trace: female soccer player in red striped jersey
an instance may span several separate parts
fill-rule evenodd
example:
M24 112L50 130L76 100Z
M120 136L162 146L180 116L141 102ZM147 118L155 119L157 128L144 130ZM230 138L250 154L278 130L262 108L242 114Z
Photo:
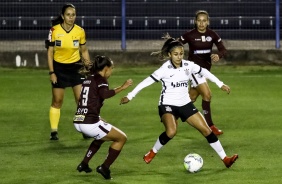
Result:
M120 130L114 126L104 120L100 116L100 109L102 108L104 100L112 97L132 85L132 79L125 80L124 84L114 89L109 89L109 87L107 79L111 76L113 68L114 67L113 62L110 58L103 56L96 56L93 64L91 68L85 66L85 70L88 77L84 81L82 85L82 90L80 96L79 102L77 108L73 121L76 130L90 137L94 138L88 149L84 158L81 163L76 167L79 172L85 171L84 172L88 173L92 171L88 164L90 160L100 148L102 144L106 141L113 141L109 148L107 156L103 164L97 167L96 170L99 173L106 179L111 179L110 171L110 167L119 155L127 139L126 135Z
M195 22L195 28L185 33L181 36L179 40L184 44L188 43L189 49L188 60L192 61L204 68L210 71L213 62L218 62L220 58L226 55L227 51L221 39L218 34L214 31L208 28L209 24L209 13L203 10L196 11ZM208 124L212 130L217 136L223 134L223 131L218 129L214 124L212 119L211 112L211 104L210 106L212 96L211 91L207 82L206 78L200 75L192 75L191 86L189 93L190 97L193 102L195 101L200 94L202 97L202 108L204 116ZM212 48L215 43L218 50L217 54L212 53Z
M230 157L227 156L219 140L209 127L201 114L193 104L187 92L189 88L189 81L192 75L200 74L206 77L213 82L217 84L217 86L228 93L230 92L230 88L207 70L192 62L183 59L184 53L184 48L181 42L177 41L170 37L165 43L160 53L160 58L164 58L168 59L163 65L140 83L126 96L121 99L121 104L126 104L136 96L141 90L155 82L162 82L162 89L159 101L159 114L161 121L165 127L165 131L161 133L153 147L143 158L146 163L149 164L155 156L159 150L175 136L177 132L177 128L178 124L177 119L180 118L182 122L186 122L190 125L198 130L206 139L210 145L216 152L222 160L227 168L231 167L232 165L238 157L237 153Z

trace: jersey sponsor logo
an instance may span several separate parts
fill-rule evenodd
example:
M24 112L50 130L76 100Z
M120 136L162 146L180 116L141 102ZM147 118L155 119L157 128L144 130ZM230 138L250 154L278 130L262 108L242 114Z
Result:
M83 115L75 115L73 119L73 121L79 122L77 121L83 122L85 118L85 116Z
M170 106L165 106L166 113L167 112L172 112L172 110Z
M175 88L178 87L188 87L188 81L182 81L184 82L180 81L182 82L173 82L172 81L171 86Z
M203 36L200 37L202 38L195 38L195 41L210 42L212 41L212 37L208 36L207 37ZM221 40L220 38L220 41L218 40L219 43Z
M63 37L65 35L63 34L57 34L57 38Z
M94 136L94 139L100 139L100 135L98 134Z
M77 40L73 40L73 45L74 47L78 47L79 45L79 41Z
M88 110L88 108L78 108L76 114L79 115L83 114L87 114Z
M82 82L84 83L82 84L91 84L91 80L86 80Z
M194 54L204 54L211 53L211 50L209 49L205 50L194 50Z
M61 40L55 40L55 46L61 47Z
M186 69L184 70L187 76L188 75L190 74L189 69Z
M206 42L206 40L205 36L201 36L201 38L202 42Z

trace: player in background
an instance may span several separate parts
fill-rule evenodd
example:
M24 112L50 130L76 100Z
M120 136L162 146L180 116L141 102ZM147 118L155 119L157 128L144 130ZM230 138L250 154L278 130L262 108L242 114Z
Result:
M65 88L72 87L73 92L75 99L76 104L79 99L81 89L81 85L84 78L84 76L78 73L79 69L82 67L81 54L86 64L90 62L89 52L86 46L86 40L85 33L84 29L75 24L76 16L76 10L74 5L70 4L65 4L62 8L61 13L56 19L52 20L52 27L49 33L48 40L46 40L46 46L47 50L49 71L50 79L52 86L52 99L51 106L49 112L49 118L50 122L51 130L50 140L58 140L58 127L60 119L60 110L62 106L65 92Z
M159 100L159 114L161 121L165 127L165 131L161 133L153 147L143 158L146 163L149 164L160 149L172 139L177 134L178 118L180 118L182 122L186 122L190 125L198 130L206 139L210 145L220 157L227 168L231 167L232 165L239 156L236 154L230 157L227 156L218 138L209 127L202 115L193 104L187 92L189 88L189 82L192 76L200 74L217 84L217 86L228 93L230 92L230 88L207 70L192 62L183 59L184 53L184 47L182 43L172 38L167 38L167 40L159 53L160 58L168 59L160 68L156 70L148 77L141 82L126 96L121 99L121 104L126 104L131 100L144 88L156 82L161 81L162 89Z
M208 28L209 24L210 24L209 19L209 13L203 10L196 11L195 20L195 28L185 33L181 36L179 40L184 44L188 43L189 49L188 60L192 61L204 68L210 71L213 62L218 62L220 58L226 55L227 51L221 39L218 34L214 31ZM206 78L201 75L192 75L192 82L189 94L192 101L195 102L198 96L201 95L202 97L202 108L204 116L209 126L216 135L220 135L223 134L223 131L218 129L214 124L212 119L211 110L211 100L212 94ZM212 53L213 44L215 44L218 50L218 53Z
M114 89L109 89L109 85L107 79L111 76L114 66L113 62L110 58L103 56L96 56L94 62L93 66L91 68L85 67L85 71L84 73L88 76L82 85L82 89L80 98L75 115L73 121L76 130L90 137L94 138L87 151L84 158L81 163L77 166L77 170L80 172L84 171L88 173L92 171L88 164L90 160L100 148L102 144L106 141L113 141L109 148L107 156L103 164L97 167L96 170L99 173L106 179L111 179L110 170L109 168L119 155L124 145L127 140L125 133L120 130L107 122L100 117L100 111L103 105L104 100L112 97L132 85L132 80L130 79L126 80L123 85L118 87Z

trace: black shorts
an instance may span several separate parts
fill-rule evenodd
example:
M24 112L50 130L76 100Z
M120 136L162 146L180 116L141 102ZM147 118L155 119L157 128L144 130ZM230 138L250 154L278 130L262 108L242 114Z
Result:
M190 103L189 103L185 105L180 107L176 106L168 105L159 105L158 107L159 111L159 115L161 119L162 117L162 115L166 113L169 113L173 115L177 118L181 118L182 122L184 122L191 116L197 113L198 111L197 109L191 101Z
M82 69L82 65L81 61L69 64L64 64L53 61L53 63L54 71L57 77L57 83L55 84L52 83L53 88L60 88L73 87L82 83L85 78L84 76L78 73L80 69L81 67Z

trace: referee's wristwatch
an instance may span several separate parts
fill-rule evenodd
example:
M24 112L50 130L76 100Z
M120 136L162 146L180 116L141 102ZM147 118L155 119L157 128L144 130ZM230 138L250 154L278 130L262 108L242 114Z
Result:
M49 71L49 75L51 75L55 73L54 71Z

